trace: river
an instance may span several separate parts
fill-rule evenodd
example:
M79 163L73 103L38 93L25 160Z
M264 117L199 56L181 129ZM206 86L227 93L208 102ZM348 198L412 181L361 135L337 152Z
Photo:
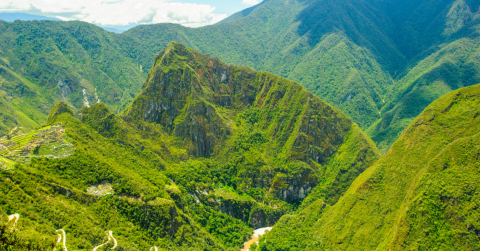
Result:
M273 228L271 227L265 227L267 228L262 228L254 230L254 232L250 239L245 243L244 244L242 249L240 250L243 251L248 251L251 245L254 243L258 242L260 236L264 235L267 230L269 231Z

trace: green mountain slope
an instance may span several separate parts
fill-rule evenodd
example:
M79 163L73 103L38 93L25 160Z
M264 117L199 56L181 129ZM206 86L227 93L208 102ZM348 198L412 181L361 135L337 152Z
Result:
M217 58L211 58L194 51L178 43L172 43L156 57L154 65L142 92L124 113L126 121L137 123L137 127L146 128L152 123L159 125L172 135L181 139L191 155L202 157L216 156L217 161L235 163L236 167L237 185L242 189L250 189L253 195L267 198L271 197L289 202L300 201L318 182L328 182L327 191L338 184L335 179L348 183L378 156L373 143L345 116L341 112L322 101L297 84L265 72L256 72L249 68L226 65ZM296 176L306 179L299 183L291 179ZM345 161L344 155L356 158ZM343 188L339 188L336 194L341 194ZM254 174L257 169L262 175Z
M443 46L437 51L414 66L404 77L400 78L386 96L387 103L382 110L383 115L381 120L380 120L369 128L368 132L377 143L379 148L383 149L389 147L403 131L423 109L436 99L453 90L476 83L480 83L479 60L479 44L480 40L477 36L472 38L462 38L454 41Z
M141 89L141 85L147 73L142 73L141 66L135 61L123 55L123 51L114 40L114 35L96 26L81 22L65 22L43 21L16 22L10 23L1 21L0 25L1 35L0 55L3 67L7 67L19 78L26 79L35 85L35 89L44 100L41 102L23 94L16 97L25 97L23 108L28 110L33 109L32 114L44 113L40 116L46 117L53 104L60 100L66 101L78 110L87 104L91 105L99 101L106 103L112 110L119 111L123 105L128 104ZM44 119L36 120L31 114L27 114L30 118L38 123L45 123ZM35 106L45 106L48 108L39 111ZM6 90L8 94L13 95L10 91ZM30 108L27 104L35 107Z
M12 172L2 172L1 178L2 186L2 209L8 213L19 213L22 217L19 222L20 234L43 244L54 242L57 237L54 230L61 229L66 231L67 247L74 250L90 250L95 246L104 243L106 238L105 231L112 231L119 244L119 250L145 250L154 245L164 248L179 248L183 245L199 249L207 248L220 250L224 248L207 233L202 230L186 215L177 208L174 201L165 188L171 181L156 169L161 158L153 153L123 146L116 142L104 138L88 126L72 116L73 112L63 101L55 107L49 122L55 124L62 123L70 140L75 146L75 154L64 159L32 159L32 164L26 166L20 165ZM89 191L101 184L112 187L116 195L103 194L103 197ZM182 233L179 238L173 238L177 232Z
M48 110L51 109L48 98L42 95L36 85L15 73L7 60L0 58L0 101L2 105L0 128L0 135L6 135L13 127L22 126L31 129L35 128L46 121Z
M111 231L121 250L146 250L153 246L166 250L225 250L238 248L249 236L254 228L271 226L284 214L309 205L320 198L333 206L358 175L379 158L378 150L370 139L344 114L318 98L296 83L266 72L257 72L250 68L230 65L177 43L170 43L156 58L142 91L120 116L113 113L103 102L74 111L63 100L55 106L48 119L49 125L60 125L65 129L67 141L75 147L74 155L47 159L31 154L31 164L18 165L11 171L1 171L2 192L0 196L2 215L18 213L22 216L19 222L19 236L48 246L57 236L55 230L62 229L67 232L67 245L69 249L88 250L107 241L107 233Z
M216 25L194 29L187 28L177 25L156 25L136 27L123 34L125 42L122 46L132 51L143 50L145 54L138 57L146 65L147 56L161 49L170 41L182 42L191 47L221 57L227 62L249 66L259 70L265 70L299 82L310 91L326 101L340 108L363 128L380 118L379 112L383 104L382 97L392 82L389 74L384 72L386 67L377 62L402 62L402 57L387 36L375 25L382 22L368 7L358 3L352 6L332 1L266 1L252 10L248 16ZM396 60L387 60L380 57L393 55ZM346 17L342 15L347 15L345 23L337 20ZM368 17L362 14L367 11ZM378 53L372 52L374 48Z
M480 199L478 191L479 164L478 160L480 128L478 108L480 104L480 84L451 92L431 104L408 128L382 158L358 177L349 189L335 206L327 206L320 199L296 216L285 216L265 238L266 242L260 244L260 250L328 250L332 249L351 250L433 250L476 250L480 247L478 224L479 216L475 209L480 205Z
M451 89L478 83L475 77L451 75L450 66L435 70L434 77L430 74L436 57L455 57L459 71L471 71L461 62L477 60L468 56L470 48L464 48L478 39L479 4L471 0L372 1L350 0L335 1L315 0L269 0L236 14L219 24L194 29L172 24L147 25L136 27L122 34L113 34L92 25L79 22L58 22L46 21L1 23L1 56L11 64L11 71L36 85L41 96L52 106L56 101L65 100L79 110L88 101L90 105L100 100L117 114L141 91L141 85L147 73L142 70L151 68L153 55L173 41L181 42L199 51L222 57L226 62L249 66L259 70L264 70L298 82L320 98L340 109L357 123L385 150L398 138L400 132L433 100L446 93L435 88L419 87L417 79L421 79L422 85L436 85L440 79ZM448 49L456 46L465 50L464 56L457 55L455 50ZM37 121L27 113L29 119L41 124L44 120ZM409 92L415 85L420 92ZM43 118L48 114L43 110ZM426 75L420 78L419 72ZM471 74L466 72L459 75Z

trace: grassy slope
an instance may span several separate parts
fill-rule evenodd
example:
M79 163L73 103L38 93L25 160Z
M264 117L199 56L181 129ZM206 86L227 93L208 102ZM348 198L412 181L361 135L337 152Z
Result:
M67 232L67 247L76 250L89 250L105 241L105 231L111 230L118 242L120 250L146 250L155 245L161 248L183 250L212 249L223 250L224 246L203 230L178 208L166 189L171 181L157 169L161 158L149 151L140 151L131 147L127 147L103 137L87 125L72 117L65 104L61 102L54 110L64 110L51 118L50 123L63 123L67 133L76 148L75 154L65 159L51 160L44 159L34 160L30 166L17 166L14 172L3 172L1 177L2 187L1 197L3 210L8 213L19 213L22 217L19 223L22 235L44 243L56 238L55 230L61 228ZM86 187L102 183L103 181L111 183L117 195L129 196L129 198L114 196L95 198L86 194Z
M326 249L361 250L393 250L414 249L418 250L447 249L475 250L479 249L478 228L479 217L475 210L468 210L479 206L478 183L473 181L479 177L478 160L479 149L478 140L480 128L478 107L480 103L480 84L451 92L431 104L408 128L383 158L356 179L350 188L334 207L310 207L294 218L284 217L266 238L267 242L264 247L270 250L321 250ZM302 229L288 223L296 220L303 221L306 228Z
M35 128L46 121L48 110L50 109L50 105L48 105L48 98L44 97L39 91L38 86L27 80L13 71L8 61L3 58L0 58L0 98L3 109L1 110L3 120L0 125L0 134L4 135L8 133L13 127L20 126L30 129Z

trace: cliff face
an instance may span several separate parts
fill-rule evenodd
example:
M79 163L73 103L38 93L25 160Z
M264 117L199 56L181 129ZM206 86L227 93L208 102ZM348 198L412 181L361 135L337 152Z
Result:
M255 126L268 132L273 139L285 144L292 150L291 158L322 163L335 152L337 147L343 143L343 138L353 123L343 114L317 98L297 84L265 72L256 72L249 68L227 65L218 59L203 55L177 43L173 43L156 56L155 63L140 96L136 98L126 116L127 120L159 124L174 135L191 142L191 153L196 156L207 157L213 153L215 146L227 139L234 131L234 120L236 115L250 108L259 108L255 115L262 116ZM283 148L280 144L277 148Z
M159 126L171 136L194 157L205 157L234 166L238 182L237 187L244 191L260 188L263 197L274 198L290 203L300 203L319 182L326 182L337 177L340 157L346 154L356 155L357 149L365 152L362 157L346 161L343 165L361 163L357 175L378 157L378 151L374 145L346 115L314 96L296 83L266 72L258 72L247 67L228 65L219 59L204 55L178 43L171 43L163 51L158 54L141 93L123 113L123 119L139 128L148 128L154 125ZM339 151L353 134L362 136L355 139L359 146L350 152ZM356 176L346 177L343 181L349 184Z

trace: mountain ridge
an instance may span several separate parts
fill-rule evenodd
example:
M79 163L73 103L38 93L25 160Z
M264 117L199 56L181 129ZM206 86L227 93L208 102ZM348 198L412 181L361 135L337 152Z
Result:
M32 242L47 245L46 240L56 238L55 229L63 229L67 234L69 249L89 249L107 242L105 231L112 231L120 248L138 250L154 246L168 250L233 250L246 241L253 229L275 224L281 216L322 198L333 205L355 178L380 156L378 149L359 127L339 110L322 101L297 83L266 72L257 72L248 67L227 65L219 59L202 54L179 43L170 43L156 58L142 91L121 114L114 114L105 103L97 103L76 111L63 101L58 102L48 117L49 125L62 125L66 134L65 140L75 148L73 154L52 159L41 158L25 149L27 156L31 156L31 164L18 164L11 170L1 172L2 193L0 197L6 206L0 208L0 212L16 211L22 216L19 221L22 231L16 234ZM30 203L15 202L15 195L30 196ZM39 145L36 149L42 154L44 146ZM8 180L16 182L18 186L12 186Z
M47 84L55 89L43 90L40 95L48 98L43 103L50 106L58 100L64 100L77 109L82 108L85 99L90 103L104 101L110 109L118 113L140 92L142 83L151 64L151 56L160 51L171 41L181 42L197 50L221 57L228 62L265 70L300 83L313 93L343 111L371 136L384 152L412 120L432 101L453 89L478 83L478 78L462 78L462 83L458 85L447 69L437 68L435 78L423 65L432 59L435 53L445 53L447 47L460 46L467 40L478 41L478 7L475 2L460 0L445 0L440 2L428 0L406 2L394 0L379 2L373 1L345 0L340 3L320 0L298 1L265 1L248 10L248 15L238 18L234 15L228 22L194 29L171 24L162 24L139 26L119 35L101 32L90 25L79 22L32 22L2 23L9 36L4 38L3 58L10 62L13 72L38 86ZM442 80L450 87L438 91L434 88L422 87L422 92L404 92L404 86L413 85L406 77L414 72L422 74L427 83ZM34 31L38 44L56 51L56 58L49 56L47 51L37 51L33 54L21 34L24 30ZM24 59L8 52L13 48L8 41L22 41L18 55L36 55ZM74 50L57 41L67 36L70 44L77 44ZM466 55L454 62L454 66L461 68ZM45 118L49 111L34 109L36 113L43 113ZM40 125L45 119L29 118ZM469 74L475 76L479 74L474 66ZM46 33L55 40L51 41L43 40ZM45 31L38 34L38 26L45 26ZM57 72L49 70L50 67L65 69ZM103 48L104 54L97 54L98 48Z

